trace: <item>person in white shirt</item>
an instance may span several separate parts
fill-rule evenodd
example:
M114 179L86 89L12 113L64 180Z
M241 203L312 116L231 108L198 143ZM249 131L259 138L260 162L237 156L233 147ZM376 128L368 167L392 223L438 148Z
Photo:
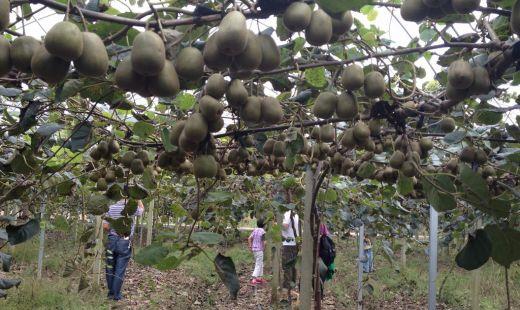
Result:
M297 279L296 262L298 254L298 249L296 239L299 235L299 216L293 211L286 211L284 215L282 231L282 259L283 279L283 283L282 287L289 290L295 287Z

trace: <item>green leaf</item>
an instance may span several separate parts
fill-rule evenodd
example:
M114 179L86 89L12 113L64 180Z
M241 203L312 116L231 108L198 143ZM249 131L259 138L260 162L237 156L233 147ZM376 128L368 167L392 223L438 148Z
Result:
M2 268L3 272L9 272L10 270L12 260L12 256L8 254L2 253L0 251L0 261L2 265ZM281 240L280 241L281 243Z
M279 17L278 16L277 21L276 33L280 40L283 41L288 40L291 36L291 32L288 30L286 28L283 24L283 21L281 17Z
M460 168L460 172L459 177L461 181L465 187L465 195L471 201L479 203L485 203L489 202L490 198L488 187L486 182L480 175L475 172L473 172L471 168L465 164L461 164L459 168Z
M224 256L218 253L214 260L214 265L218 275L225 285L230 293L231 299L236 300L238 292L240 288L240 284L236 270L233 260L229 257Z
M61 86L56 89L56 95L55 97L57 102L62 102L66 100L71 97L75 96L82 88L84 84L83 80L77 79L71 79L69 80L68 80Z
M140 264L148 266L152 266L158 263L165 258L169 254L169 250L161 245L156 243L154 243L142 249L134 256L135 261Z
M185 111L189 110L193 108L196 102L196 98L192 95L184 92L177 95L174 101L174 105L180 109L184 111Z
M198 243L200 243L208 245L216 245L223 241L224 239L225 238L221 235L216 233L210 232L206 232L203 231L199 232L194 232L191 237L192 240Z
M149 136L154 133L155 129L154 125L144 121L139 121L134 124L133 129L134 134L144 139L145 139Z
M144 187L151 190L157 188L157 183L154 176L154 171L152 167L146 167L143 174L142 179Z
M400 172L398 177L397 184L397 189L400 194L404 196L405 196L413 192L413 179L405 176L401 173Z
M467 243L461 251L457 254L456 258L456 262L458 266L468 271L477 269L484 265L490 258L492 249L492 245L490 240L485 230L481 229L478 229L475 234L475 236L469 233Z
M336 13L340 13L344 12L348 10L358 11L364 6L372 2L368 0L317 0L318 5L325 11L331 14Z
M187 216L188 214L188 212L183 208L181 204L177 203L173 203L170 208L173 213L175 216L181 218L179 217Z
M475 111L473 118L476 123L486 125L493 125L498 123L502 120L503 114L503 113L490 110L486 109L482 109Z
M83 148L87 145L91 138L92 129L93 127L91 123L87 122L82 122L73 129L73 133L69 141L64 146L75 152Z
M365 179L370 177L374 174L375 170L375 166L372 164L368 162L363 162L358 169L356 173L358 176Z
M305 70L305 79L307 83L311 86L315 88L321 89L327 86L327 81L325 77L325 68L323 67L318 67L316 68L312 68Z
M69 225L66 219L63 215L57 215L54 219L53 224L54 228L61 231L66 231L69 229Z
M210 203L231 203L233 197L233 193L226 191L212 191L210 192L209 192L205 200L205 202Z
M437 32L434 29L430 28L426 28L420 32L420 39L425 42L428 42L437 36Z
M167 152L171 152L176 151L176 146L175 146L171 143L169 138L170 134L170 133L169 129L165 127L166 128L163 128L161 132L161 136L162 142L164 147Z
M516 125L512 125L506 124L506 128L508 133L516 140L520 141L520 128Z
M492 249L491 256L497 263L507 268L509 268L513 262L520 260L520 231L508 227L506 228L502 228L498 225L488 225L484 228L491 241L492 245Z
M134 184L136 185L129 186L129 196L132 198L139 200L141 200L147 197L148 197L149 194L147 189L142 186L138 184Z
M443 139L445 143L449 144L453 144L461 142L466 136L467 133L464 131L455 131L445 135Z
M11 245L15 245L27 241L35 235L40 231L40 221L37 219L31 219L26 223L22 225L17 226L9 225L5 228L8 235L8 241Z
M298 37L293 40L294 44L293 49L293 53L296 54L302 50L306 42L304 38L300 37Z
M88 212L94 215L101 215L107 212L109 208L108 205L109 201L107 196L98 194L97 194L90 196L87 205Z
M323 196L323 200L330 203L336 202L338 198L338 196L337 192L333 189L330 188L326 190Z
M456 208L456 201L454 197L451 193L455 193L456 189L451 178L444 174L438 174L431 176L423 176L422 181L423 188L425 192L426 197L428 201L436 211L441 212L449 210Z

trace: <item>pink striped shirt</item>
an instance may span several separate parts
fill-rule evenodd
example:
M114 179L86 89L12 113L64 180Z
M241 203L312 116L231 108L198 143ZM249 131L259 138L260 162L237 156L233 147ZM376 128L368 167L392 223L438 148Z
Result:
M250 237L252 240L252 251L255 252L262 251L264 250L264 246L263 237L266 231L262 228L255 228L251 234Z

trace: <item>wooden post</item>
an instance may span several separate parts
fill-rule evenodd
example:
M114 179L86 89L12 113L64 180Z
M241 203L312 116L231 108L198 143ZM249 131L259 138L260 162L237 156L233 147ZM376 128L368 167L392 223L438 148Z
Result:
M401 252L401 258L400 256L401 262L401 266L403 269L406 268L406 264L407 260L406 255L406 251L408 246L407 242L405 238L404 237L402 241Z
M154 214L154 199L151 199L148 207L147 220L147 229L146 242L146 246L147 246L151 245L152 241L153 222Z
M102 270L103 246L103 221L100 215L95 217L95 258L93 268L93 272L95 281L94 282L98 285L100 285L100 282Z
M314 261L313 244L314 240L312 235L311 228L312 200L314 185L314 179L313 172L310 166L308 166L306 171L305 184L305 202L302 237L303 237L302 249L301 272L300 304L300 309L305 310L311 310L311 305L313 292L312 288L313 272L313 259Z
M37 275L37 279L41 281L42 275L43 263L44 253L45 231L45 230L46 223L45 218L46 198L44 195L40 208L40 224L39 245L38 258Z
M280 286L280 281L281 249L281 242L273 242L271 247L272 267L272 271L271 294L271 303L275 309L278 308L279 300L278 293L278 289ZM276 212L276 221L280 228L283 224L283 215L278 209Z

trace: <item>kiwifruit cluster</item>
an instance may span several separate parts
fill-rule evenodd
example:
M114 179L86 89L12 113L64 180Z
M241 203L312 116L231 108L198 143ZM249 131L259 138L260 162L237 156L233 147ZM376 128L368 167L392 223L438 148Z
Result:
M10 11L10 0L0 0L0 31L2 31L7 28L10 23L10 19L9 15Z
M119 162L125 167L129 169L135 175L139 175L144 173L146 167L152 163L149 152L146 150L142 149L136 151L130 150L121 155Z
M348 149L352 149L358 147L370 152L376 151L376 145L375 141L371 137L371 131L369 126L365 122L359 121L351 128L346 129L341 136L340 143L344 148ZM380 147L382 151L382 146Z
M399 135L394 142L394 146L395 150L389 160L390 167L397 169L404 175L408 177L412 177L417 175L417 168L420 164L421 158L425 158L428 156L428 152L433 148L433 143L430 138L424 137L417 141L412 141L407 137L403 135Z
M446 97L450 100L457 102L461 101L470 96L482 94L488 94L491 84L488 71L483 66L476 66L472 68L468 61L462 60L456 60L449 65L448 72L448 81L446 89Z
M257 69L264 71L270 71L278 67L280 63L280 50L271 36L262 34L258 35L247 29L246 22L246 18L240 11L230 11L221 21L217 32L207 39L203 52L203 60L207 67L218 72L229 68L233 71L239 71L250 72Z
M96 189L100 191L106 191L109 184L118 181L122 181L125 175L124 171L122 167L118 165L114 165L103 168L94 170L90 172L89 177L91 181L96 183ZM107 192L108 195L112 193ZM110 195L109 198L113 198Z
M465 162L470 164L477 163L478 165L482 165L486 163L488 160L488 156L486 152L484 150L480 149L476 149L472 146L467 146L462 149L459 155L459 157L460 161Z
M157 33L148 30L138 34L134 40L130 57L123 60L118 64L115 74L115 82L118 87L126 91L134 92L144 97L156 96L161 97L171 97L177 94L180 89L180 81L175 66L171 61L166 59L166 55L164 43L162 39Z
M193 172L196 178L213 178L217 176L219 169L218 163L213 155L198 155L193 162Z
M350 11L346 11L342 13L329 15L328 13L321 9L314 11L312 9L309 5L303 2L298 1L291 4L284 13L282 18L283 24L287 30L294 32L305 31L305 37L307 42L312 45L318 46L335 41L343 34L350 30L353 23L353 18Z
M441 19L450 14L467 14L472 12L478 8L480 4L480 0L404 0L401 6L400 12L403 19L407 21L418 22L425 20L427 18L434 20Z
M265 96L264 97L256 96L248 96L247 100L246 100L244 105L239 108L241 118L247 123L260 124L270 125L279 123L283 118L284 115L283 110L279 101L277 98Z
M115 154L119 153L120 149L119 143L114 139L109 139L111 140L103 140L98 143L90 152L90 156L94 161L98 161L102 159L111 160Z

